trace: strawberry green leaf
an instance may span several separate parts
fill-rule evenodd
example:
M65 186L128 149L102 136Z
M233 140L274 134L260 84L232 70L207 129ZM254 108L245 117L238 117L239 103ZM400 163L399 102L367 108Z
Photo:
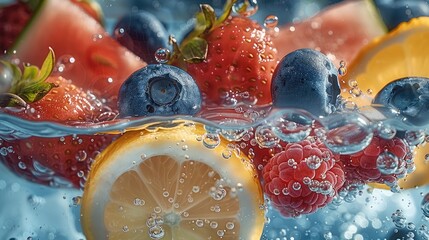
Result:
M50 47L49 50L49 52L47 56L44 61L40 70L39 76L37 79L37 81L45 81L51 74L54 68L55 58L55 56L53 51Z
M6 95L3 95L0 106L22 106L22 100L28 103L32 103L37 101L44 97L55 85L55 84L47 82L46 81L53 71L55 60L53 49L49 49L49 52L42 65L41 69L35 66L24 66L24 70L22 74L19 68L15 65L11 63L7 63L8 66L10 66L14 73L14 78L12 82L12 85L9 91ZM10 99L8 103L4 104L8 100L6 99Z
M54 87L55 87L55 84L46 82L42 82L39 84L35 84L28 86L23 89L19 95L21 97L28 103L32 103L37 101L41 99Z
M186 44L181 50L182 55L185 61L188 62L195 63L200 62L206 59L207 54L208 50L208 44L206 40L202 38L196 37L195 37Z
M15 94L9 93L0 93L0 107L14 106L18 106L25 107L27 103L22 98Z
M227 1L224 6L223 13L217 20L215 24L215 28L216 27L224 22L231 14L233 5L238 1L236 0L227 0Z
M205 26L204 31L210 31L214 24L216 20L216 16L215 11L210 5L206 4L202 4L200 5L201 11L204 15L205 21Z

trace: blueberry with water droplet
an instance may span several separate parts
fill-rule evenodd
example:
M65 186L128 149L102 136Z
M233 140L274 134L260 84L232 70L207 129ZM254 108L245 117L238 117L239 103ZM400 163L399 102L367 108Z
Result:
M337 69L331 61L323 54L318 51L310 49L299 49L288 54L283 58L277 66L272 78L271 92L273 100L273 106L278 107L297 108L304 109L317 116L331 114L331 107L336 105L338 95L340 94L340 88L338 80L338 73Z
M176 115L194 115L200 110L202 101L200 92L193 78L187 73L181 69L170 65L152 64L154 65L148 65L132 74L123 84L120 89L118 103L121 117L132 116L136 116L161 115L165 116Z
M389 31L391 30L401 23L409 21L410 19L422 16L429 16L429 1L427 0L375 0L374 2L379 11L384 22Z
M429 78L417 77L410 77L396 80L386 85L378 92L373 101L374 104L379 104L399 110L401 115L405 117L405 122L416 126L424 126L429 124Z
M140 57L148 63L156 63L154 56L157 49L162 48L166 48L168 45L168 35L166 29L162 24L155 16L148 12L141 10L139 11L130 13L121 18L114 28L114 36L117 41Z

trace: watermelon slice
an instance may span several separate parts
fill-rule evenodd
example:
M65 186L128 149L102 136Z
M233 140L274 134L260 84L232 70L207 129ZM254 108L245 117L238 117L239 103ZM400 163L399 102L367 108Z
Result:
M51 46L54 51L58 60L73 57L74 63L66 65L65 69L60 74L64 77L72 80L74 84L85 89L89 89L108 99L117 96L120 87L123 81L132 73L136 70L146 65L143 61L118 43L108 35L106 31L94 18L89 15L78 6L69 0L40 0L38 6L34 12L30 21L15 43L10 52L15 52L15 57L24 63L29 63L40 67Z
M279 35L273 41L279 52L280 56L284 56L288 53L300 48L312 48L320 51L327 55L338 65L340 61L350 62L361 48L374 38L384 34L388 31L387 30L371 0L362 0L360 1L347 1L332 5L316 15L306 20L283 26L280 29Z

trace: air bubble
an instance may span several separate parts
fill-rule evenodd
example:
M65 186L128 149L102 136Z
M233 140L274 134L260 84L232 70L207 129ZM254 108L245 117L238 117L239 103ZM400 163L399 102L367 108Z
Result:
M388 151L384 151L378 156L376 162L378 170L383 174L393 174L397 172L399 164L399 161L398 157L394 154Z
M315 155L312 155L305 159L305 161L307 165L310 169L314 170L318 169L321 165L322 161L322 159Z
M198 186L193 186L192 188L192 192L197 193L200 191L200 187Z
M149 236L153 239L162 239L164 237L165 233L165 232L161 226L156 225L152 227L149 230Z
M141 206L145 205L145 201L143 199L137 198L135 200L134 198L133 204L136 206Z
M271 127L266 125L261 125L263 126L259 126L255 131L255 139L259 146L263 148L269 148L273 147L278 144L280 140L273 132Z
M166 48L160 48L156 50L155 55L155 59L158 63L163 64L167 63L169 61L170 57L170 50Z
M292 184L292 188L297 191L301 189L301 184L299 182L295 182Z
M210 149L213 149L219 146L221 139L220 141L220 136L216 133L205 133L203 137L203 142L204 146Z
M203 227L204 225L204 221L200 219L198 219L198 221L197 219L195 223L197 227Z
M362 150L369 145L373 136L373 131L369 121L361 115L356 113L343 113L341 114L332 114L323 119L322 118L323 129L318 129L317 136L324 142L326 146L334 152L344 154L351 154Z
M229 231L230 230L234 229L235 225L233 222L228 222L226 223L226 227Z
M211 187L210 190L209 194L214 200L219 201L223 199L227 194L227 192L224 188L220 187Z
M86 160L87 158L87 152L84 150L80 150L76 153L75 158L78 162L82 162Z
M234 4L232 8L233 11L238 14L242 16L247 17L254 15L257 11L258 9L258 5L257 0L237 0Z
M302 111L298 110L283 110L278 112L271 123L273 133L280 139L286 142L298 142L303 140L310 135L312 126L313 120L308 114Z
M429 193L427 193L423 198L421 204L421 208L424 216L428 218L429 218Z
M211 228L216 229L218 227L218 223L214 221L211 221L213 222L209 222L211 223L209 224Z

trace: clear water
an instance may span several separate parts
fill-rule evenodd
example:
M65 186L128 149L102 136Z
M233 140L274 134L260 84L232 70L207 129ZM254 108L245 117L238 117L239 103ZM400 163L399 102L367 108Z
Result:
M320 133L327 146L334 151L344 153L354 153L367 146L375 131L389 139L393 131L405 131L412 138L421 139L415 135L424 137L426 133L420 131L428 126L416 128L408 124L400 114L379 106L370 106L352 111L345 105L336 106L338 112L324 118L318 118L304 111L295 109L273 109L268 106L259 108L245 105L238 105L227 109L210 109L193 118L188 116L135 118L131 119L119 119L90 124L63 125L46 122L32 122L17 118L0 112L0 137L8 139L25 138L30 136L57 137L76 134L121 133L138 128L155 128L160 123L164 124L179 119L187 119L201 122L207 125L207 130L219 134L232 141L241 139L245 131L251 128L256 129L255 138L261 146L269 146L279 141L296 142L302 140L310 134L310 125L314 120L320 124ZM429 191L429 186L424 186L396 193L367 186L359 186L316 213L288 220L269 207L267 214L267 221L262 239L355 239L429 239L429 199L426 195ZM53 188L31 183L13 174L4 166L0 164L0 239L14 240L19 239L85 239L79 223L80 211L79 201L82 194L80 190L64 188ZM116 18L136 7L149 9L158 15L164 16L163 20L169 31L180 37L194 9L189 9L187 4L180 1L124 1L106 0L101 2L106 14L109 29ZM330 2L326 1L274 1L271 5L262 0L254 18L274 27L278 24L310 16ZM265 17L269 14L278 15L279 11L287 11L289 16L277 19ZM213 0L212 5L220 7L222 1ZM331 132L335 132L335 139L331 138ZM298 11L305 6L306 11ZM171 9L175 9L175 13L171 15ZM345 129L354 131L341 131Z

